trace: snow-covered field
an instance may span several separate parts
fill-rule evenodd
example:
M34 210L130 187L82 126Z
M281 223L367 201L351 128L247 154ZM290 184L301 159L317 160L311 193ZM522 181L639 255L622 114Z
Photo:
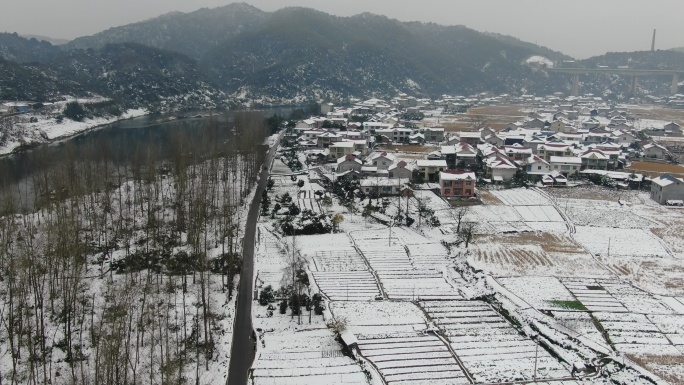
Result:
M450 342L452 348L476 382L492 383L499 382L529 380L536 378L541 380L546 379L569 377L569 371L542 348L538 347L532 340L525 338L487 304L481 301L427 301L420 304ZM536 365L537 373L533 372Z
M365 203L358 204L356 213L334 201L323 210L345 215L338 234L296 237L297 248L306 259L313 286L326 296L329 312L325 316L346 323L347 331L357 338L361 362L367 359L373 383L381 376L386 383L453 383L519 381L553 381L560 384L580 384L570 379L571 362L579 360L588 364L594 350L603 352L610 343L625 353L654 353L663 346L663 354L674 354L684 341L678 337L684 303L683 292L661 298L614 277L640 277L643 284L657 280L657 274L641 274L657 260L676 261L671 250L675 232L660 239L657 230L668 228L636 194L623 202L557 197L538 189L492 190L499 203L468 207L464 220L478 223L477 234L467 252L462 245L448 250L441 242L455 240L457 220L448 204L431 192L417 191L418 198L429 203L442 223L439 228L394 226L390 228L358 213ZM534 340L526 324L544 321L543 339L567 348L569 334L586 345L561 352L562 362ZM493 293L510 296L507 303L519 306L506 311L523 325L516 325L485 301L467 299ZM286 191L300 200L311 199L314 208L320 201L285 177L278 180L273 191L280 195ZM384 218L408 207L411 216L416 216L418 201L390 200ZM623 383L638 383L635 377L641 368L610 375ZM288 318L274 317L258 321L278 331ZM253 383L277 383L278 372L263 372ZM496 277L500 289L490 287L483 278ZM436 326L445 339L425 331ZM596 324L601 324L611 341L607 342ZM305 370L294 369L286 373L290 384L292 375ZM285 237L279 242L291 245L293 239ZM662 271L677 264L662 264ZM471 268L475 273L459 275ZM674 282L677 273L671 273L670 280ZM271 258L284 258L283 252ZM605 383L605 377L592 382ZM655 333L658 327L668 332ZM273 269L283 268L272 262ZM264 337L268 347L269 332ZM676 364L667 370L677 371ZM305 364L291 363L294 368Z

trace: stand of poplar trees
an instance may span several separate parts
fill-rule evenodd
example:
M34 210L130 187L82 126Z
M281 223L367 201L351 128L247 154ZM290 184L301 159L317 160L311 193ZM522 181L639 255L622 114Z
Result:
M257 113L237 113L233 122L210 121L197 136L177 132L164 144L155 143L129 148L123 157L114 155L106 142L82 147L67 144L56 156L35 157L35 168L23 183L4 182L0 194L0 283L0 384L199 384L202 373L218 360L216 341L226 331L219 325L224 318L234 316L223 311L221 305L232 300L235 274L239 274L244 206L266 155L264 118Z

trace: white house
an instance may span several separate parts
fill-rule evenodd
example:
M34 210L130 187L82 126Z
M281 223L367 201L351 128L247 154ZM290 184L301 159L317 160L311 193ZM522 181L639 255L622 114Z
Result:
M359 172L361 172L362 166L362 162L357 158L353 155L347 155L342 157L337 160L337 165L336 172L341 173L352 170Z
M666 174L654 179L653 178L651 189L651 198L660 204L667 204L669 200L671 204L674 201L684 201L684 178L676 178L668 174Z
M550 173L551 169L550 163L549 163L543 159L536 155L531 155L526 161L526 170L527 174L534 175L545 175Z
M682 130L680 125L674 122L672 122L664 126L664 129L666 133L676 135L682 135Z
M390 178L403 178L410 179L412 176L413 166L402 160L390 166L387 170Z
M368 157L367 164L378 168L378 170L387 170L396 160L395 156L386 152L379 152L381 153L375 152L377 153L373 153Z
M355 152L355 143L352 141L340 141L329 146L329 159L333 160L334 159L339 159L347 155L349 155Z
M552 171L557 171L566 176L580 171L582 164L582 158L573 156L569 157L565 156L550 156L550 163Z
M634 143L637 139L635 135L628 131L617 130L612 132L613 141L621 146L628 147Z
M419 160L416 162L416 166L419 171L422 175L425 181L429 181L434 182L438 180L438 173L447 169L447 164L446 160L433 160L425 159L423 160Z
M656 143L647 143L643 147L644 156L648 158L661 159L665 159L668 153L666 148Z
M500 156L495 157L486 159L484 162L487 176L491 178L495 182L502 182L511 180L515 175L518 169L516 165L508 159Z

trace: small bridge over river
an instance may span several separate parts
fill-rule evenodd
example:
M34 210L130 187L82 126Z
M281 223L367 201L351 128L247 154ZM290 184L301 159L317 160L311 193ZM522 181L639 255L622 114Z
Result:
M631 77L630 92L636 91L638 77L647 76L672 76L671 94L675 94L678 92L680 75L684 75L684 70L658 70L638 69L618 68L614 69L610 68L598 68L594 69L582 68L547 68L546 71L550 73L569 74L574 76L573 89L573 96L579 96L579 79L580 75L593 74L610 74L627 76Z

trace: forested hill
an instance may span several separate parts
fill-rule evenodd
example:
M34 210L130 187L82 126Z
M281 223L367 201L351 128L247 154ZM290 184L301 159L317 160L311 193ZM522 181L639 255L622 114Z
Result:
M125 107L144 107L154 109L200 109L217 107L226 99L225 95L210 84L198 69L196 61L182 54L133 43L110 44L98 49L81 49L63 50L46 42L39 42L12 35L0 35L0 40L12 42L11 50L5 45L0 44L0 52L12 52L12 56L7 55L0 59L0 74L3 74L0 85L0 100L21 100L44 101L53 99L61 95L84 96L96 94L112 98ZM34 52L35 47L44 49Z
M390 94L401 91L434 96L444 93L550 91L558 87L543 74L524 65L524 60L533 55L544 55L553 61L568 58L560 53L512 38L499 35L480 33L462 26L447 27L434 24L400 22L379 15L365 14L349 17L338 17L305 8L287 8L271 13L264 12L245 4L232 4L221 8L200 10L190 13L171 13L147 21L110 29L92 36L79 38L67 44L66 48L99 48L108 43L128 41L178 51L198 60L202 71L223 90L231 94L279 98L316 98L328 94L338 96L379 94Z
M189 13L174 12L142 22L109 29L95 35L76 39L61 47L8 34L0 38L0 66L14 67L9 84L0 90L0 98L13 99L28 93L40 93L42 89L52 92L94 92L136 104L178 105L183 103L201 108L222 105L226 100L283 103L346 97L392 96L399 92L435 98L445 94L471 94L480 92L549 94L558 91L570 92L570 77L549 74L541 68L525 64L531 56L542 56L553 62L570 59L562 53L508 36L490 33L481 33L463 26L443 26L432 23L404 22L368 13L349 17L339 17L306 8L285 8L275 12L264 12L249 5L237 3L214 9L202 9ZM684 63L683 54L672 51L657 51L653 53L608 54L578 62L589 69L599 65L623 65L667 68ZM606 95L618 93L628 89L622 78L604 76L581 87L583 91ZM639 82L649 93L670 91L665 80ZM45 85L32 85L27 73L34 73Z

